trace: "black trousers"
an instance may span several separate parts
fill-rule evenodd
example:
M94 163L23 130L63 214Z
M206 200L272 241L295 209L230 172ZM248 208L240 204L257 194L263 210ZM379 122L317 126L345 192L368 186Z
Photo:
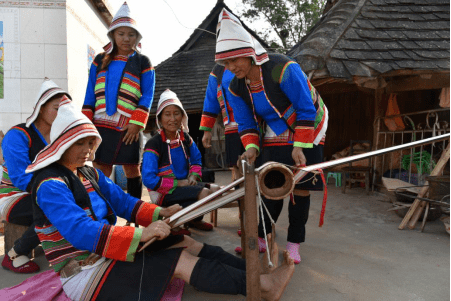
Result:
M305 226L308 220L310 203L310 196L303 197L299 196L294 196L295 205L290 200L288 209L289 219L289 223L287 239L288 242L297 243L305 242L305 234L306 236ZM269 200L262 196L263 201L271 215L274 222L277 222L279 216L282 210L284 204L283 200ZM267 234L271 232L271 222L265 210L264 210L264 224L260 215L260 222L259 220L258 233L259 237L264 238L263 224L265 225Z
M8 222L15 224L26 226L29 226L22 236L14 242L14 249L17 254L22 255L28 255L33 249L37 247L40 243L39 239L35 231L35 225L33 220L33 216L32 203L31 195L28 195L23 198L16 204L12 208L9 215ZM5 250L6 253L10 250Z

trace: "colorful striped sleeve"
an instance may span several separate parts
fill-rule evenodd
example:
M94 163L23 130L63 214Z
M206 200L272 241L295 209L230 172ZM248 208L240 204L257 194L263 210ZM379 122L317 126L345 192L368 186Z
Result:
M151 148L146 145L143 155L142 168L142 179L143 183L148 189L153 190L157 190L161 184L161 180L159 176L157 176L158 172L158 167L159 153L155 149Z
M220 105L217 98L217 78L212 72L209 77L204 103L203 109L200 126L199 130L206 131L211 131L216 121L217 117L221 111Z
M135 253L142 235L142 229L126 226L122 227L105 224L94 220L90 217L91 213L86 211L77 205L72 192L63 180L56 178L48 178L40 182L36 192L37 198L37 203L51 223L65 239L77 249L82 250L88 250L105 257L122 261L133 261Z
M190 160L189 176L194 175L195 176L197 181L202 181L202 170L201 172L202 166L202 157L200 152L196 144L191 137L189 137L191 141L190 142L190 155L189 162Z
M149 112L153 102L155 86L155 72L154 68L150 64L150 60L143 69L141 75L141 91L142 95L139 101L138 105L133 112L130 119L130 123L140 126L142 130L146 127L149 116Z
M117 215L128 220L131 220L133 211L139 199L136 198L124 192L121 187L120 187L114 183L99 170L95 169L98 179L98 183L100 190L105 197L109 202L113 209Z
M139 200L136 204L134 209L133 210L131 218L131 222L136 223L139 225L146 227L151 223L160 219L160 215L159 214L162 208L154 204L147 203L143 201Z
M311 89L310 89L307 78L299 65L294 62L288 62L283 69L279 80L281 89L290 100L296 112L296 122L294 140L294 147L312 148L314 139L314 125L317 112L312 99Z
M229 103L232 108L235 120L238 124L238 130L242 143L246 150L252 147L256 148L259 153L260 151L259 132L257 123L256 123L254 114L250 108L246 104L243 99L231 90L229 85Z
M93 119L94 111L96 101L95 92L94 94L95 89L97 73L97 67L96 60L94 60L94 61L91 65L85 97L84 102L82 109L83 114L84 114L91 120Z

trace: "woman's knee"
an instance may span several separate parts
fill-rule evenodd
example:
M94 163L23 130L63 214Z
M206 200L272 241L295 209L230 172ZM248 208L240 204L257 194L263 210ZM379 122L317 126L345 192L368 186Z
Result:
M189 283L193 269L199 259L198 257L192 255L188 252L184 250L181 253L174 272L174 277L181 279L188 283Z
M127 178L135 178L141 176L140 167L139 165L123 165L124 172Z
M213 192L211 190L207 188L203 188L199 194L198 199L201 199L207 196Z
M188 252L192 255L197 256L203 247L203 243L199 242L192 238L188 236L184 236L184 240L181 242L171 247L172 248L177 248L182 247L186 249L184 250Z
M211 193L218 191L220 188L221 187L215 184L211 184L209 189L211 190Z

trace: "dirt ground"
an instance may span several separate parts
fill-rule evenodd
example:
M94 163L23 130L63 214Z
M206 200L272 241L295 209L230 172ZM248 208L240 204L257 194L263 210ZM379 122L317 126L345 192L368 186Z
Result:
M416 230L397 230L401 219L392 212L387 212L391 205L386 197L377 193L367 196L364 189L356 188L342 194L340 188L331 183L328 187L328 200L324 226L319 229L318 225L323 193L313 192L309 220L307 226L307 241L301 245L302 262L296 266L294 275L283 296L283 301L360 300L370 301L383 300L415 301L450 300L450 238L441 221L428 222L422 234L417 226ZM222 246L226 251L233 253L235 247L239 245L240 239L236 233L239 225L237 208L219 209L218 227L212 232L202 232L193 230L193 239ZM192 286L186 285L182 301L207 300L246 300L241 296L213 295L196 291ZM288 223L287 205L285 206L277 224L277 241L280 250L285 248ZM0 269L0 288L14 286L28 277ZM218 172L215 180L222 185L229 183L230 172ZM46 259L40 251L35 261L44 269L48 269ZM0 238L0 261L4 255L3 240ZM204 220L210 220L207 215Z

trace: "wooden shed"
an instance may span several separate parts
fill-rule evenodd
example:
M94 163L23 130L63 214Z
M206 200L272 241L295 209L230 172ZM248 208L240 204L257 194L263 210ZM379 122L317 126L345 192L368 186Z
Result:
M332 154L349 146L350 140L373 140L373 147L377 141L377 133L374 127L375 120L385 115L389 96L393 93L397 94L397 102L401 113L408 113L439 108L439 96L443 88L450 87L450 4L448 0L328 0L322 17L303 39L289 51L288 55L296 59L321 94L330 112L329 126L326 140L325 155L328 160ZM449 105L445 113L444 120L449 120Z

